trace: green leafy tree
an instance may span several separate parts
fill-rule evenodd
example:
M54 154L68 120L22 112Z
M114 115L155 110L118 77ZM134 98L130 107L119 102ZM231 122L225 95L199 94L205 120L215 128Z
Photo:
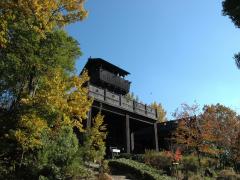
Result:
M57 131L63 127L76 128L80 131L84 131L83 126L83 122L86 118L92 102L88 97L88 90L84 85L89 79L86 72L80 77L74 75L74 68L76 59L80 54L80 50L77 42L63 31L59 30L47 34L45 39L39 37L37 33L33 32L26 32L20 28L19 33L15 34L13 38L15 42L11 41L6 48L1 49L1 60L0 67L1 71L0 78L0 102L4 105L10 104L10 108L5 111L0 111L0 140L0 164L5 168L1 168L3 173L2 177L10 178L10 175L13 176L31 179L38 172L38 168L30 168L30 166L37 163L37 153L46 145L43 137L43 133L51 137L52 133ZM27 161L34 158L35 162ZM29 175L30 169L34 172ZM55 156L58 156L57 150Z
M83 126L83 120L87 118L87 113L91 105L92 101L88 99L88 90L82 87L88 78L86 72L80 77L72 77L63 79L61 73L57 71L57 72L47 77L42 79L43 83L39 88L35 97L22 98L20 102L21 104L21 110L16 116L12 116L10 119L15 122L16 126L9 126L2 135L0 144L2 148L0 152L4 155L0 157L0 161L6 166L10 163L11 167L15 168L11 170L17 177L21 177L18 172L26 172L21 174L26 178L25 175L29 175L28 170L33 168L30 167L38 162L37 156L38 152L49 147L54 142L59 140L63 141L64 145L60 146L61 144L57 142L55 148L61 150L61 152L67 151L70 147L73 140L68 135L61 136L62 139L56 139L62 133L61 129L71 129L75 128L80 131L84 131ZM55 157L62 156L59 151L53 151L51 156ZM39 171L39 168L35 168L35 174L33 172L33 177ZM46 137L50 139L52 143L47 144ZM61 167L58 163L57 168L67 168L64 166ZM35 158L34 162L27 160ZM2 121L3 125L4 130L5 121ZM50 76L52 80L49 80ZM69 158L73 158L70 155Z
M240 10L239 12L240 6L240 2L237 0L224 0L222 4L223 6L223 15L228 16L229 16L229 17L238 29L239 27L240 29ZM240 68L240 53L238 53L234 55L234 57L237 67Z
M66 172L67 167L73 163L74 163L75 159L77 156L79 149L79 145L78 140L71 127L67 126L62 126L54 132L44 134L42 138L43 144L44 144L37 154L37 159L36 164L31 164L31 167L36 167L38 170L39 174L46 177L54 179L66 178ZM79 162L79 166L81 166L82 160L78 158Z
M81 162L81 156L78 152L80 148L73 129L83 132L83 122L86 117L92 103L92 100L88 98L88 90L84 85L89 79L86 72L80 78L74 74L76 60L81 54L78 42L71 37L59 27L84 19L87 13L84 7L85 0L63 0L59 1L55 0L21 0L17 1L11 0L4 0L0 2L0 121L0 179L38 179L39 176L55 179L62 179L71 177L73 175L65 176L71 172L79 172L76 167L77 161ZM50 170L52 173L45 172Z
M0 58L1 59L0 68L1 72L0 77L0 95L2 102L6 103L12 107L10 108L15 108L19 103L20 99L27 95L34 96L38 87L40 82L40 78L44 76L49 72L55 70L56 68L60 68L64 69L64 72L69 74L69 73L73 72L76 58L81 54L76 40L69 36L65 32L60 30L48 33L46 39L41 39L37 33L20 29L14 33L12 37L11 42L9 42L8 48L1 49Z

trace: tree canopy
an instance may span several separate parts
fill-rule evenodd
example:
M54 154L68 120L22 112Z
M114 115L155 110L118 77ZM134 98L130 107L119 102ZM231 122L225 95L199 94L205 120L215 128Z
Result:
M86 71L80 77L75 74L75 64L77 59L81 54L79 43L59 27L84 19L88 15L84 7L84 0L21 0L17 1L11 0L4 0L0 2L0 122L0 179L42 179L39 177L54 179L65 179L71 177L82 175L84 167L82 152L83 147L78 143L77 134L85 132L84 121L92 104L92 100L88 96L88 91L86 84L89 79ZM99 128L103 120L103 116L98 122Z
M222 12L223 10L223 15L228 16L229 16L229 17L238 29L239 27L240 29L240 1L238 0L224 0L222 3L223 8ZM234 55L234 58L237 66L240 70L240 53L238 53Z
M87 12L84 7L85 0L24 0L17 0L19 1L11 0L2 0L0 3L0 47L5 47L7 43L11 38L12 29L17 26L26 29L36 32L44 38L47 32L51 32L56 26L60 27L77 21L82 20L87 16Z
M237 116L236 112L227 107L220 104L214 105L205 105L201 113L197 114L195 110L199 107L195 105L191 106L187 105L182 105L182 110L176 113L179 122L173 140L182 146L185 150L185 152L196 152L199 158L201 154L207 154L213 157L219 158L223 166L227 164L236 163L240 160L237 158L239 147L239 142L240 126L240 122ZM199 160L200 163L200 157Z

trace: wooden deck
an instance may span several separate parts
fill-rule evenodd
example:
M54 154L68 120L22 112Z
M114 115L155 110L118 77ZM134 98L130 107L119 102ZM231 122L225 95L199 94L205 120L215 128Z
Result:
M130 112L147 117L152 119L157 120L157 110L145 104L139 103L135 101L127 99L126 97L109 91L107 89L103 89L92 85L89 85L89 96L95 99L96 100L107 104L118 108L123 109Z

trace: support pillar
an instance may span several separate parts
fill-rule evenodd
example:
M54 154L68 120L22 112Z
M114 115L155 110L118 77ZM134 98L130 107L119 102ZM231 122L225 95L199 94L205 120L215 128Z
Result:
M101 102L100 105L99 109L100 113L102 110L102 106L103 106Z
M130 128L129 115L126 115L126 149L127 151L125 152L130 153L131 152L130 149Z
M91 107L88 113L87 124L87 129L90 128L91 128L91 122L92 116L91 118L92 114L92 109Z
M133 153L134 149L134 133L131 133L131 150Z
M158 138L158 132L157 127L157 123L154 123L154 131L155 141L155 145L156 151L159 151Z

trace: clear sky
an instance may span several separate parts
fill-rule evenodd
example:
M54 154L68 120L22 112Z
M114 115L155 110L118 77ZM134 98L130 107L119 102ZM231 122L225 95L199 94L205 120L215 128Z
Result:
M181 1L175 0L88 0L86 4L86 8L89 12L89 16L84 22L76 23L67 27L67 31L76 39L77 39L84 54L79 60L77 64L77 70L80 71L86 62L89 56L102 58L132 73L128 78L132 82L131 91L138 95L141 101L148 103L155 101L160 102L168 112L168 117L171 118L171 113L183 102L191 104L196 100L200 105L209 104L221 103L232 108L240 113L240 70L236 69L232 56L240 50L240 29L235 28L233 24L228 17L222 16L221 0L199 0L198 1L188 0Z

